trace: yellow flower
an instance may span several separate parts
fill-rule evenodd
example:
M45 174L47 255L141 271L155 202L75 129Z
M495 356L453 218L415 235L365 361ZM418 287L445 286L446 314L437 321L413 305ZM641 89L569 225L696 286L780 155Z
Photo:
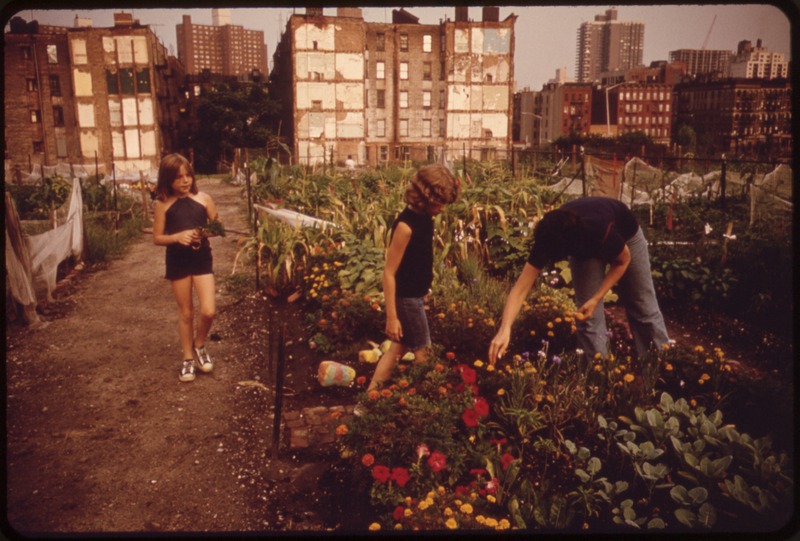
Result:
M714 360L713 359L709 357L710 358L706 358L705 361L706 364L713 364Z
M491 372L495 370L495 369L494 365L488 365L486 369L489 372Z
M347 426L348 425L342 424L338 426L337 426L335 430L335 434L338 436L342 436L348 433L349 430Z
M536 402L541 402L543 399L544 398L542 394L541 393L537 393L534 397Z
M548 329L552 329L554 325L553 324L552 322L547 322L547 325L546 325Z
M628 373L623 378L626 383L630 383L634 381L635 378L633 374Z
M499 390L498 388L497 395L499 396L503 396L505 394L505 390L501 388Z
M670 371L672 371L674 368L672 364L670 363L666 363L665 368L665 370Z
M694 351L700 353L704 352L704 350L703 346L699 345L694 348Z
M594 367L594 371L596 372L600 372L602 370L602 366L599 364L595 364Z
M472 514L473 510L473 509L472 505L468 503L464 503L459 509L461 513L468 514Z
M454 513L452 509L448 507L446 507L443 512L444 516L450 517L453 516L453 512Z
M486 519L485 524L487 527L494 528L498 526L498 521L495 519L490 517Z
M445 487L440 485L439 485L436 490L438 494L442 496L445 495L446 491Z
M482 515L478 515L474 518L477 523L482 525L485 524L486 520L486 518Z
M413 513L412 509L408 508L406 508L403 513L406 518L410 517L414 514Z
M497 528L499 530L504 530L509 529L511 525L508 519L502 518L499 522Z
M494 495L490 494L488 494L486 498L490 503L494 503L496 502L496 498Z
M426 502L428 506L434 505L434 501L432 497L430 495L426 498L425 502Z
M479 359L477 360L475 360L473 364L476 368L480 368L483 367L484 363Z
M703 373L700 378L700 380L707 381L711 379L710 375L706 374L708 373Z
M449 518L445 523L446 527L449 529L457 529L458 525L454 518Z
M377 531L381 529L381 527L379 523L375 522L371 524L370 524L368 529L371 531Z
M427 500L423 500L419 502L418 507L420 510L424 510L428 508L429 507L429 503L428 505Z

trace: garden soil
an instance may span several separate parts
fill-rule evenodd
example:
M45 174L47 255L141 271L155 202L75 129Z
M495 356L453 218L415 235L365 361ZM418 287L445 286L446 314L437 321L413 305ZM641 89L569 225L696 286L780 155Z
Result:
M285 328L287 363L283 412L310 407L354 404L355 389L319 386L315 372L320 359L306 344L304 315L298 303L279 302L229 276L247 228L242 190L215 177L199 178L200 189L211 194L229 233L212 240L217 286L217 314L208 348L215 361L214 371L186 384L177 380L181 357L177 331L177 308L168 282L164 278L164 248L155 246L150 233L145 231L124 257L95 272L85 272L62 283L55 300L43 309L44 326L33 328L9 321L6 332L6 532L40 537L49 534L186 533L258 533L365 530L369 519L365 492L347 484L347 473L334 466L335 448L290 450L284 437L274 454L274 340L277 328ZM672 337L690 344L719 345L719 336L701 336L693 329L668 323Z

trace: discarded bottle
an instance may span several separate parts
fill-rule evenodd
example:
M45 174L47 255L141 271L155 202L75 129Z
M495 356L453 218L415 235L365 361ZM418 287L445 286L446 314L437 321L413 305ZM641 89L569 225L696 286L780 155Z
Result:
M356 374L354 369L346 365L333 361L326 360L321 362L318 369L318 381L323 386L349 386L355 378Z

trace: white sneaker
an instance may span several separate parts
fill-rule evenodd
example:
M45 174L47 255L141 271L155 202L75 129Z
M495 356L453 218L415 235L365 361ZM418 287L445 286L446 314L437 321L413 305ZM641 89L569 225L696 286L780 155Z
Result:
M193 359L188 359L183 361L183 365L179 375L179 380L183 382L187 382L195 380L195 368Z
M195 353L200 370L206 373L213 371L213 361L207 351L204 345L202 346L193 348Z

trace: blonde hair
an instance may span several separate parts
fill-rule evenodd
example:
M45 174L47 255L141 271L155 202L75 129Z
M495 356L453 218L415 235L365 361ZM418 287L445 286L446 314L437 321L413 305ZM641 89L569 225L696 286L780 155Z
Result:
M194 171L190 162L183 155L176 153L172 153L163 157L160 164L156 189L156 197L162 201L173 195L172 184L177 177L182 166L186 167L186 171L192 178L192 185L190 190L192 194L198 194L198 189Z
M406 203L415 208L421 209L431 202L446 204L454 202L460 194L460 181L444 166L437 164L430 164L419 169L409 182L404 198Z

